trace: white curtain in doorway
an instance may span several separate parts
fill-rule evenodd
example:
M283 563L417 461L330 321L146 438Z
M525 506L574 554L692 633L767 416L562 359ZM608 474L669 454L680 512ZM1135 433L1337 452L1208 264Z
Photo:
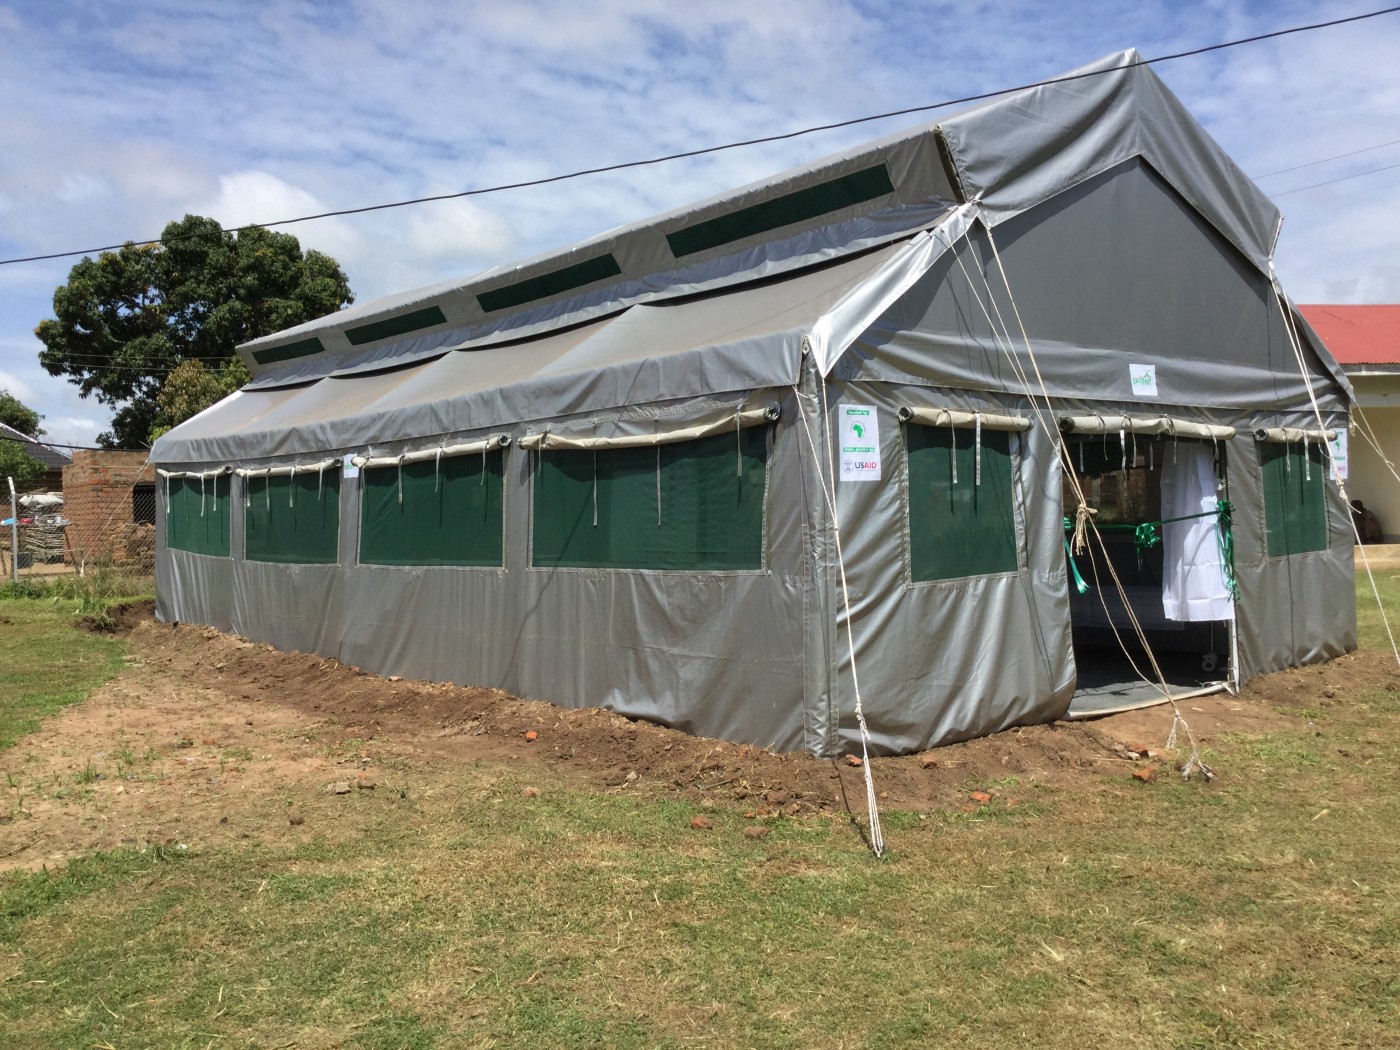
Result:
M1169 441L1167 447L1161 482L1163 520L1205 513L1211 515L1162 525L1162 538L1164 553L1163 584L1163 608L1166 619L1196 622L1234 619L1234 604L1225 583L1218 521L1213 512L1217 509L1217 488L1212 446L1200 441Z

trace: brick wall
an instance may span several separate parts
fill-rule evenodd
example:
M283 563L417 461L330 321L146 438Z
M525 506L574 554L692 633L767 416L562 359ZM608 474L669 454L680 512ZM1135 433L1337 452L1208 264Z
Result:
M143 501L156 483L154 470L142 452L77 450L73 462L63 469L64 515L72 522L67 531L68 547L76 564L88 564L109 561L137 572L149 572L154 558L154 525L134 521L133 511L143 509L134 503L133 496L139 491Z

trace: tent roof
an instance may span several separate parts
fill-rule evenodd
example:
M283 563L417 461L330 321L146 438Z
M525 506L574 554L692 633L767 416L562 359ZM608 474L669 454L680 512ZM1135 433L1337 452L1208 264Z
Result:
M329 376L296 385L239 391L160 437L152 453L157 462L216 462L304 455L348 448L367 451L406 441L425 447L490 428L589 412L666 401L734 399L754 389L787 386L797 382L804 340L820 319L836 312L882 274L901 271L916 254L908 245L896 244L799 273L710 295L643 304L520 343L479 347L471 345L377 371Z
M1140 156L1252 263L1265 269L1278 227L1279 213L1193 119L1133 50L1103 58L1055 83L1020 91L738 189L525 261L445 283L375 300L252 342L240 349L260 388L436 356L445 349L521 340L627 309L770 278L907 238L940 222L957 203L975 201L984 220L993 226L1131 157Z
M1298 308L1338 362L1345 366L1368 364L1400 365L1400 304L1339 305L1327 304L1298 305Z

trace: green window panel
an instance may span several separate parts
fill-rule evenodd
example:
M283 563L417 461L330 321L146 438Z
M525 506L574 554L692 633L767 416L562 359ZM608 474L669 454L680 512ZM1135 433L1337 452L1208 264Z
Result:
M1014 506L1014 477L1008 432L983 430L980 485L976 480L975 430L906 425L909 486L909 519L912 579L916 581L931 581L1017 571L1018 563Z
M761 426L692 441L651 447L588 451L542 451L534 478L533 562L536 566L709 571L759 570L763 567L764 513L768 427Z
M164 479L167 486L166 541L169 548L219 557L230 557L230 474L205 479L172 477Z
M367 468L361 474L360 560L361 564L493 566L503 565L503 450L497 449L484 455L460 455L402 465L402 475L398 466Z
M1301 446L1289 443L1263 442L1259 446L1263 473L1268 557L1275 557L1326 549L1329 545L1326 499L1324 455L1319 444L1308 443L1306 454Z
M335 563L338 559L340 472L337 465L320 472L314 471L293 475L254 476L245 479L247 495L245 502L245 558L254 561L303 564Z

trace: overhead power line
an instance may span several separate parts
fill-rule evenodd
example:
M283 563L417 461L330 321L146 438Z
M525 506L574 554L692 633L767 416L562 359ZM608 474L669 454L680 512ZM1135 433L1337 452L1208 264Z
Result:
M1315 160L1251 177L1256 180L1294 171L1313 166L1395 145L1400 144L1400 139L1386 142Z
M673 153L661 156L593 167L541 178L378 204L333 210L281 220L247 224L224 231L238 233L254 229L277 227L327 218L368 213L439 201L451 200L547 185L594 175L650 166L757 145L789 140L816 133L983 100L1022 90L1086 79L1140 66L1147 66L1297 34L1358 22L1400 12L1400 5L1370 12L1292 27L1141 60L1122 67L1068 74L1022 85L808 127L792 131ZM120 249L129 243L142 246L162 243L160 237L103 246L0 260L0 266L81 256ZM191 239L192 234L170 240Z
M1400 163L1367 170L1305 186L1295 188L1273 194L1273 197L1281 196L1334 184L1356 178L1377 173L1400 168Z

